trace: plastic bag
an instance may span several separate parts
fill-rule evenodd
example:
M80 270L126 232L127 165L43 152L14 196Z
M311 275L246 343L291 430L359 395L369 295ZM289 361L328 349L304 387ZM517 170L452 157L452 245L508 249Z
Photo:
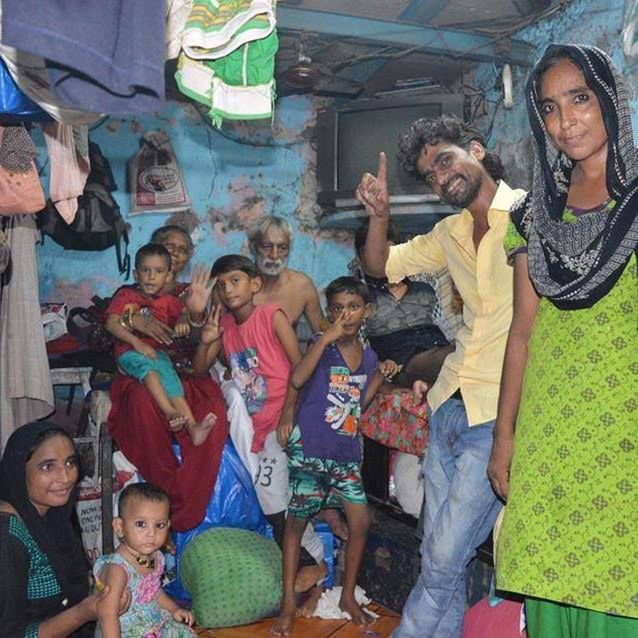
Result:
M16 121L27 120L35 120L50 121L50 117L34 102L22 92L9 73L4 62L0 59L0 112L3 116L10 115L14 117Z
M268 537L272 538L272 531L263 514L256 496L251 478L229 438L224 447L219 470L214 490L206 510L204 519L197 527L185 532L175 532L173 536L176 547L176 577L164 587L169 594L179 600L189 600L190 596L184 588L179 577L179 567L181 555L189 542L202 532L212 527L227 527L247 529ZM180 456L179 446L173 447L176 456ZM169 560L166 567L169 569Z
M66 304L62 302L56 303L45 303L41 304L42 321L44 333L45 342L53 341L67 333L66 321L68 310Z
M145 134L140 141L140 150L129 161L128 167L129 183L131 195L131 209L129 214L133 215L145 212L150 213L169 213L187 210L191 205L185 186L174 152L167 134L161 131L152 131Z

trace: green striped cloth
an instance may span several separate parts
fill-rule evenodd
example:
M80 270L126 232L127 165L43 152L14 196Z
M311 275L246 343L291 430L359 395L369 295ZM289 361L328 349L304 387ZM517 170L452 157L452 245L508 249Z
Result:
M267 118L272 116L275 93L274 73L275 57L278 47L272 0L193 0L193 6L183 33L182 50L179 57L176 81L183 94L210 107L209 115L216 126L220 126L224 119L242 120Z

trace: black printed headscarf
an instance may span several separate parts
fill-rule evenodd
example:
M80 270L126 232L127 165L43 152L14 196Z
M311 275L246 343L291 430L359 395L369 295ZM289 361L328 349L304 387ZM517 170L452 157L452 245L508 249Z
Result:
M79 535L72 522L74 504L72 499L64 506L50 508L43 518L28 498L25 469L27 458L50 433L57 433L68 437L65 431L50 423L43 421L25 425L17 429L8 440L0 464L0 498L13 506L39 547L47 556L52 566L62 590L60 598L60 612L79 602L88 595L88 566ZM62 604L65 598L67 605Z
M526 87L527 107L536 149L532 189L523 199L516 203L511 212L512 219L518 231L527 239L529 274L538 293L548 298L560 309L574 309L590 307L608 293L619 278L638 245L638 156L634 144L627 90L624 81L605 52L595 47L583 45L550 45L532 71ZM562 222L574 162L554 146L544 124L540 109L540 81L543 71L548 68L548 59L568 58L580 68L588 86L598 98L608 137L606 173L607 190L616 203L611 212L607 209L580 216L573 222Z

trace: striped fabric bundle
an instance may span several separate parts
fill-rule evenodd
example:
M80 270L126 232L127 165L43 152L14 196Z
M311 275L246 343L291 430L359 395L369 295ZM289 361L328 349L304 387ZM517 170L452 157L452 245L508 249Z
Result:
M216 126L220 126L224 118L242 120L272 117L274 97L274 60L278 47L273 4L271 0L193 0L193 6L184 30L176 77L179 88L187 96L210 107L209 115Z

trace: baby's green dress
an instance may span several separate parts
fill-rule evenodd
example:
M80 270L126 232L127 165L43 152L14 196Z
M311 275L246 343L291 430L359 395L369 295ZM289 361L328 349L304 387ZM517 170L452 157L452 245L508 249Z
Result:
M510 491L497 548L497 587L502 590L597 611L638 618L638 267L635 252L611 291L589 309L561 311L546 298L541 299L528 347L528 357L515 436L515 450L511 470ZM525 247L525 242L511 223L504 242L508 254ZM566 210L564 220L573 219L573 211Z

